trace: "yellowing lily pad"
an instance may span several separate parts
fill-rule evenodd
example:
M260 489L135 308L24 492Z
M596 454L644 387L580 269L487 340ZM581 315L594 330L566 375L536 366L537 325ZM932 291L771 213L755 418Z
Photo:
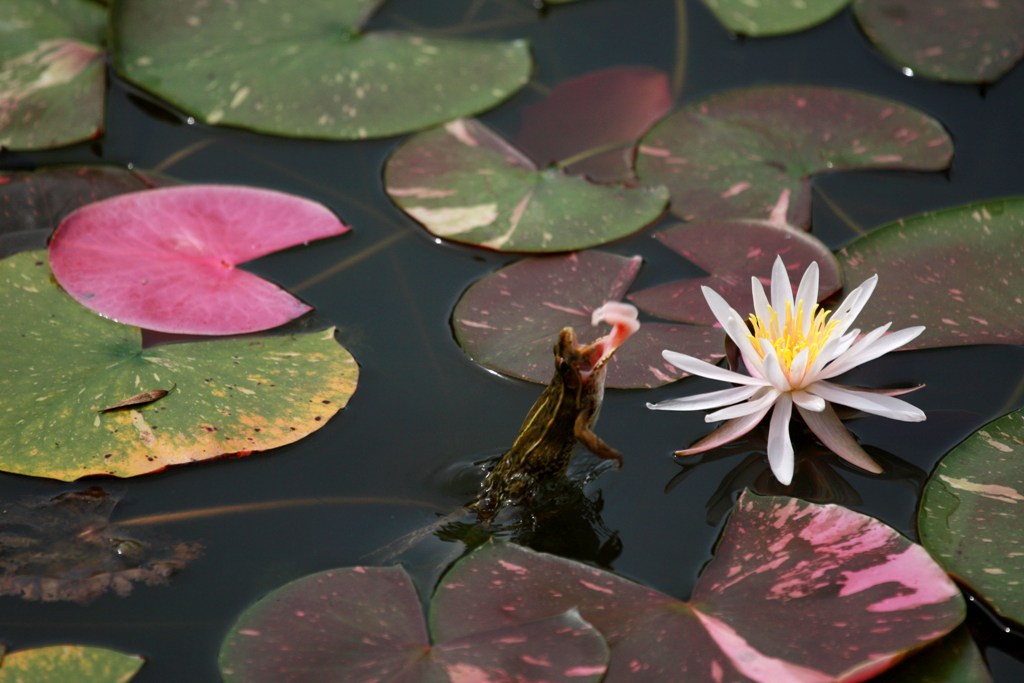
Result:
M141 656L127 654L107 648L78 645L54 645L45 647L22 650L6 654L0 663L0 683L66 683L73 681L77 683L125 683L133 678L145 662Z
M1020 532L1024 522L1024 410L1019 410L987 424L943 457L926 485L918 512L918 525L922 543L945 569L988 603L1001 615L1024 625L1024 594L1021 590L1021 582L1024 578L1024 540Z
M810 225L810 175L853 169L941 170L948 166L952 153L952 142L940 123L924 113L897 102L855 91L814 86L787 85L750 87L717 94L686 106L659 122L640 142L636 171L643 183L668 185L672 195L671 212L684 219L768 218L777 207L785 208L784 222L800 227Z
M105 56L100 46L106 21L106 8L88 0L55 0L44 2L33 0L4 0L0 47L0 148L28 150L62 146L99 136L103 123L105 88Z
M481 123L470 119L460 119L411 137L389 158L385 171L386 192L397 205L438 237L501 251L534 252L559 252L596 246L632 234L660 217L669 196L666 189L594 184L579 176L570 176L553 167L538 169L528 157Z
M161 470L167 466L277 447L297 440L323 426L345 404L355 389L359 369L351 355L335 341L333 329L298 334L185 343L142 349L140 329L103 319L77 304L53 284L44 252L23 252L0 262L0 345L5 351L0 357L0 470L67 481L98 473L124 477ZM166 396L148 404L101 412L139 394L155 390L168 391Z
M232 0L192 0L170 3L160 0L134 0L115 4L112 13L115 66L121 75L207 123L242 127L278 135L339 139L375 138L409 132L493 107L519 89L529 78L531 61L527 44L521 40L508 42L424 37L391 32L365 32L363 26L382 3L378 0L275 0L239 3Z
M837 254L849 282L860 282L877 272L882 283L857 321L865 330L887 323L925 325L927 329L904 349L979 344L1024 344L1024 223L1024 195L1013 198L990 200L912 216L881 227L849 244Z
M823 22L835 15L848 4L850 0L771 0L767 2L758 2L750 0L702 0L731 32L754 37L786 34L806 29Z

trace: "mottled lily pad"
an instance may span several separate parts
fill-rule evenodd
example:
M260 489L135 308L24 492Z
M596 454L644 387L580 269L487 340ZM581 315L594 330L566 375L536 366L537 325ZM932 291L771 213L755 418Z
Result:
M438 237L501 251L534 252L559 252L596 246L634 233L661 216L668 198L667 189L594 184L579 176L570 176L554 167L539 169L524 154L481 123L471 119L461 119L413 136L393 153L385 168L385 183L388 194L397 205Z
M120 74L204 122L242 127L279 135L339 139L383 137L413 131L493 107L526 84L532 64L526 42L433 38L390 32L365 32L363 27L381 0L275 0L240 3L230 0L193 0L171 3L160 0L135 0L116 4L112 11L115 66Z
M69 491L53 497L4 502L0 519L0 594L17 596L30 601L68 601L87 603L110 589L123 597L131 593L134 581L151 585L167 583L169 577L198 556L201 549L198 544L163 540L110 523L110 516L118 500L96 487L81 491Z
M927 2L884 0L854 0L853 7L856 18L865 34L886 57L899 66L912 71L914 75L945 81L964 83L994 82L1012 68L1024 55L1024 3L1013 0L931 0Z
M146 661L141 656L127 654L103 647L76 645L54 645L44 647L22 650L6 654L0 664L0 683L66 683L70 681L77 683L126 683L132 679Z
M875 519L835 505L817 505L786 497L760 497L745 491L734 510L710 562L699 579L690 602L685 602L586 565L507 544L488 543L455 565L442 579L431 603L433 634L444 640L552 616L573 606L604 635L612 651L607 680L692 680L807 681L862 680L889 667L905 655L950 632L965 616L962 594L922 548Z
M701 222L674 226L655 235L665 246L704 269L709 276L672 281L630 294L628 298L644 311L669 320L704 325L715 325L716 321L701 291L701 286L708 286L723 296L734 309L742 314L754 311L750 277L757 277L766 285L770 283L772 266L777 256L783 257L794 283L812 261L818 263L820 275L818 301L822 300L842 288L842 276L839 263L827 246L807 233L766 221L735 221ZM737 248L723 249L722 244L737 245Z
M854 169L942 170L950 164L953 143L939 122L924 113L897 102L855 91L812 86L788 85L743 88L714 95L682 108L659 123L642 139L637 159L637 171L642 182L668 185L672 194L671 212L684 219L768 218L783 201L787 207L784 221L799 228L810 225L810 175Z
M127 477L227 454L265 450L296 441L324 425L345 404L355 389L358 369L352 356L335 341L333 329L298 334L174 344L142 349L140 329L107 320L78 305L53 283L44 252L23 252L0 262L0 348L0 470L67 480L98 474ZM99 412L140 393L157 389L170 391L163 399L137 407Z
M319 203L279 192L239 186L191 185L121 195L83 207L65 218L55 232L48 248L53 271L62 287L81 304L114 320L148 329L179 334L240 334L277 327L311 310L309 306L273 284L234 266L276 251L350 230Z
M980 344L1024 344L1024 203L1024 195L1013 198L990 200L918 215L883 226L843 248L838 254L849 282L859 282L877 272L882 283L858 319L858 325L867 329L892 321L899 325L926 325L925 331L903 349Z
M945 569L988 603L1002 616L1024 625L1024 593L1020 590L1024 576L1024 541L1020 533L1024 518L1024 411L1018 410L984 426L943 457L926 485L918 513L918 524L922 543Z
M703 0L719 20L732 32L753 37L779 35L800 31L821 23L835 15L848 4L850 0L773 0L763 3L750 0Z
M523 683L598 683L605 673L609 653L603 638L571 608L560 614L526 623L518 623L431 642L416 591L408 574L402 568L357 567L331 570L308 576L279 588L245 611L229 632L220 652L220 667L225 680L249 683L274 682L283 680L392 681L435 683L442 681L515 681ZM444 617L435 610L431 621Z
M582 342L589 343L605 332L590 326L590 313L607 301L622 299L641 266L640 257L625 257L597 251L588 251L561 256L531 258L516 262L476 282L462 295L454 310L452 323L458 343L475 362L508 375L544 384L549 382L554 371L553 347L559 331L566 326L572 326ZM666 348L677 349L712 362L723 355L722 332L703 326L676 325L644 321L640 328L616 353L609 362L606 386L613 388L653 387L677 380L685 374L662 359L661 351Z
M102 130L106 81L104 51L100 46L106 22L106 9L88 0L4 0L0 47L0 148L28 150L62 146L97 137Z

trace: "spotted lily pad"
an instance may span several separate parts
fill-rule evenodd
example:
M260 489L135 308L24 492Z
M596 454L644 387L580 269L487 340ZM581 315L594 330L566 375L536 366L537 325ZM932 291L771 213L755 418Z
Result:
M528 81L532 61L525 40L506 42L423 37L391 32L365 32L363 27L381 0L278 0L239 3L232 0L193 0L171 3L160 0L135 0L116 4L112 11L115 66L121 75L207 123L236 126L279 135L339 139L382 137L408 132L488 109L511 95Z
M792 274L802 273L812 261L817 262L820 274L818 300L822 300L841 288L842 276L838 262L827 246L807 233L766 221L735 221L701 222L674 226L655 235L665 246L709 272L709 276L672 281L630 294L628 298L644 311L670 320L703 325L715 325L716 321L701 291L701 286L708 286L723 296L736 311L741 313L754 311L751 290L751 277L757 277L766 285L770 283L772 266L777 256L783 257L794 283L800 279ZM743 246L735 249L722 249L723 244Z
M856 18L865 34L888 59L920 76L939 80L963 83L993 82L1013 67L1024 55L1024 4L1018 1L938 0L922 3L899 0L854 0L853 7Z
M984 426L947 454L939 463L926 485L918 513L918 524L922 543L948 572L964 583L1003 616L1024 625L1024 594L1021 590L1021 582L1024 578L1024 540L1019 533L1024 519L1024 412L1019 409Z
M118 500L96 487L81 491L68 491L54 497L3 502L0 520L0 594L17 596L30 601L68 601L87 603L110 589L123 597L131 593L134 581L151 585L167 583L169 577L198 556L201 549L198 544L164 540L116 525L109 520Z
M443 577L431 603L434 636L446 640L557 615L572 606L604 635L611 649L607 680L784 681L862 680L889 667L905 655L950 632L965 616L962 594L924 550L879 521L836 505L817 505L786 497L761 497L745 491L734 510L710 562L699 579L690 602L685 602L589 566L509 544L488 543L459 562Z
M345 404L354 390L359 370L352 356L335 341L333 329L298 334L174 344L142 349L140 329L103 319L77 304L53 283L44 252L23 252L0 262L0 348L0 470L66 480L99 474L127 477L160 470L171 465L272 448L295 441L323 426ZM145 405L100 412L138 394L158 389L169 391L165 397Z
M402 568L355 567L331 570L305 577L279 588L245 611L233 626L221 648L219 663L224 680L254 683L298 680L438 682L443 681L515 681L523 683L598 683L605 673L609 650L600 635L571 608L550 617L465 634L449 639L429 638L420 600L409 576ZM444 618L443 608L432 613L431 622ZM445 619L464 618L463 613Z
M779 203L786 202L785 222L802 228L810 224L810 175L853 169L942 170L950 164L953 143L939 122L924 113L897 102L855 91L814 86L788 85L743 88L714 95L684 107L657 124L641 141L636 168L642 182L668 185L672 194L672 212L683 219L768 218Z
M475 362L503 373L546 385L554 372L553 346L560 330L567 325L574 328L581 342L590 343L604 332L590 326L591 312L607 301L622 299L641 266L641 257L625 257L597 251L588 251L561 256L531 258L514 263L476 282L462 295L454 310L452 323L458 343ZM612 388L654 387L679 379L684 374L661 357L664 348L679 349L710 361L722 356L722 333L709 327L643 322L639 329L616 353L609 362L606 385Z
M703 0L719 20L732 32L753 37L779 35L800 31L821 23L835 15L848 4L850 0L773 0L763 3L750 0Z
M1024 344L1024 201L1024 196L1010 198L985 201L918 215L883 226L843 248L838 254L848 281L859 282L877 272L882 283L857 321L866 329L892 321L926 326L925 331L904 349L977 344Z
M106 9L88 0L55 0L44 2L33 0L5 0L0 28L0 148L31 150L67 145L96 137L102 130L105 92L105 56L100 46L106 21Z
M349 231L327 208L315 202L279 192L238 186L192 185L125 194L83 207L65 218L54 234L49 248L53 272L64 289L80 303L101 314L121 322L163 332L191 334L239 334L277 327L307 312L312 308L275 285L234 266L281 249Z
M386 192L397 205L438 237L501 251L536 252L559 252L596 246L636 232L660 216L669 197L666 189L594 184L579 176L570 176L554 167L538 169L530 159L480 122L470 119L460 119L411 137L388 160L385 171Z
M76 645L55 645L17 651L5 655L0 663L0 683L65 683L72 681L79 683L126 683L132 679L146 661L141 656L127 654L103 647Z

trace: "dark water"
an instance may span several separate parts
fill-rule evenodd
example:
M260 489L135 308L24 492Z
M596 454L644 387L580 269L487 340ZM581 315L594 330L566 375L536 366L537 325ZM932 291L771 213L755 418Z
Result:
M360 385L349 406L317 433L294 445L248 458L180 468L135 480L98 482L124 495L115 518L270 501L299 501L276 510L218 515L158 526L160 532L206 544L206 553L165 587L139 587L127 600L107 595L86 607L0 599L0 639L13 649L58 642L98 643L148 657L137 682L217 680L216 657L222 636L241 610L280 584L312 572L362 562L365 554L465 501L445 481L448 468L502 451L541 388L495 375L469 362L453 341L447 319L466 286L514 258L436 242L388 202L380 178L385 157L399 140L353 143L286 140L189 124L115 79L110 93L107 136L93 144L48 153L0 155L4 169L59 163L110 163L164 171L185 181L238 183L277 188L324 202L355 228L346 236L267 257L251 267L315 305L319 320L339 326L339 338L361 363ZM718 26L699 2L687 2L684 23L669 0L589 0L538 15L525 0L392 0L375 21L374 26L414 27L460 35L531 38L536 62L533 84L483 119L508 136L517 130L519 109L565 78L612 65L652 65L673 76L680 67L678 29L687 31L681 103L737 85L794 82L853 87L904 102L938 117L953 135L957 155L948 174L844 173L815 180L814 231L832 247L839 247L862 231L899 216L990 197L1024 193L1024 67L988 88L947 85L905 77L867 46L848 11L810 32L776 39L736 41ZM694 380L648 392L609 391L597 432L626 455L625 469L603 475L592 488L603 493L605 526L618 532L624 546L612 568L666 592L685 598L710 553L726 512L744 484L764 493L787 493L767 476L767 466L750 441L684 469L668 455L707 431L701 416L647 411L643 403L712 387L712 382ZM851 424L853 430L890 472L879 478L843 467L831 456L816 458L817 469L798 472L797 496L813 494L814 471L824 478L817 494L879 517L909 535L922 481L940 456L982 424L1020 406L1024 351L1015 347L978 347L897 354L875 362L851 378L851 384L926 383L912 398L930 417L917 426L870 417ZM979 610L969 619L999 682L1024 680L1024 640L1003 633ZM696 271L651 239L653 228L603 249L646 258L636 289ZM0 496L51 495L77 486L2 475ZM409 559L421 585L430 583L430 568L449 555L453 546L431 539ZM549 536L543 542L579 555L578 539ZM471 25L453 29L472 10ZM332 501L302 504L322 496Z

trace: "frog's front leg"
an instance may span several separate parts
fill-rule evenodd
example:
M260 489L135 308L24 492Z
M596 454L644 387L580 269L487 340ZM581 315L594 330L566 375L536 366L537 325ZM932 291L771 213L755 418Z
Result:
M603 459L615 460L617 468L621 468L623 459L621 454L606 443L592 431L591 425L593 421L585 410L578 415L574 425L574 434L576 439L595 455Z

